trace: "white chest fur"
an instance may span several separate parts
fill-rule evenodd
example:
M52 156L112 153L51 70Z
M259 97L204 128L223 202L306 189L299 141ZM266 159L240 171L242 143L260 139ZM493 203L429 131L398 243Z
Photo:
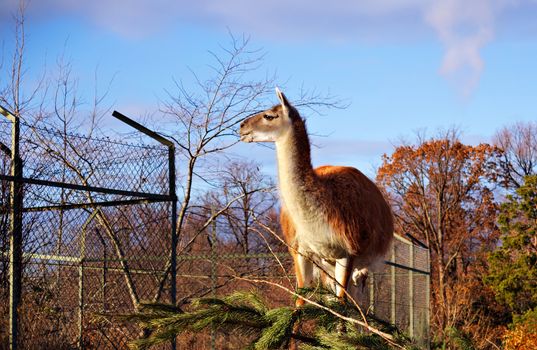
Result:
M320 204L313 193L314 189L308 188L303 178L304 174L298 169L296 169L296 162L293 162L293 156L289 152L285 152L285 145L277 145L279 181L280 196L282 203L293 222L296 232L296 242L300 251L305 254L313 254L325 259L333 260L346 256L344 244L331 227L328 222Z
M297 217L292 216L296 231L296 240L300 252L307 255L312 254L328 260L335 260L346 256L344 246L327 222L323 220L318 220L304 221Z

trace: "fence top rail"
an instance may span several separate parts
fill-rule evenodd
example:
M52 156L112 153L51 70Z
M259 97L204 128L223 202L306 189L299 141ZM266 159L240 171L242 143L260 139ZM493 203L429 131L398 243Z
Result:
M405 270L411 271L417 273L425 275L430 275L430 272L428 271L423 270L396 263L391 261L386 260L385 259L384 264Z
M112 115L119 120L130 126L143 133L162 144L172 149L174 146L173 142L153 131L117 111L113 111Z
M404 237L396 233L394 233L394 238L399 241L408 245L411 245L415 247L427 250L429 249L427 246L417 239L411 235L407 233L406 236L410 238L410 239Z
M418 246L424 249L428 250L429 248L429 247L415 237L409 233L408 232L404 234L411 240L413 244Z
M0 114L4 115L7 118L12 122L13 122L18 118L12 114L14 113L12 113L8 110L2 106L0 104Z

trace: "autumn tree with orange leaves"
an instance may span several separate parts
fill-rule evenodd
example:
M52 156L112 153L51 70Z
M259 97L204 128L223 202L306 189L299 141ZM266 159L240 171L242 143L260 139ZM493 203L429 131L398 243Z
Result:
M449 335L453 329L465 332L464 326L480 324L486 330L480 330L480 337L489 337L488 342L498 335L493 333L494 326L479 305L484 304L489 307L488 301L479 303L480 298L491 299L482 293L480 276L485 266L484 252L492 248L497 241L498 231L495 222L498 208L494 200L493 191L498 170L499 150L487 144L472 146L461 143L456 130L451 129L430 140L418 135L417 144L405 144L396 148L392 155L384 155L382 164L378 171L377 180L390 199L396 220L396 231L403 233L409 232L427 243L431 253L431 320L433 332L440 342L448 342ZM465 329L468 333L474 333L476 329Z

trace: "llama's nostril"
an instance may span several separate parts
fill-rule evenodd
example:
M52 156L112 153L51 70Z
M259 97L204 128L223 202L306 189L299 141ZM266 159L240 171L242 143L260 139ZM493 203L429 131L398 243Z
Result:
M245 123L246 125L246 120L245 120L241 122L240 125L241 128L244 127Z

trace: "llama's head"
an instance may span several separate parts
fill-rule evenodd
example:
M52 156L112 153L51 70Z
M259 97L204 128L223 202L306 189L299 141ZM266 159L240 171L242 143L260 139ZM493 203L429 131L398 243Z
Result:
M243 121L240 126L240 135L241 141L248 142L276 142L292 128L293 120L298 117L299 119L298 113L294 107L290 104L284 94L276 87L276 93L280 102L281 103L265 111L256 114Z

